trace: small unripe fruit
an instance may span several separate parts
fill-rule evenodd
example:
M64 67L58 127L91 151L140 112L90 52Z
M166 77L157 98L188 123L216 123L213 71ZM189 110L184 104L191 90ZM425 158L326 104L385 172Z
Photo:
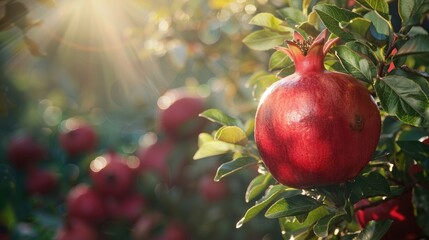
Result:
M53 191L57 186L57 177L53 172L45 170L39 169L32 169L28 171L26 178L26 189L29 194L34 195L44 195L49 193Z
M107 216L107 211L102 198L97 192L86 185L81 184L70 190L67 199L67 204L69 216L73 218L76 218L93 223L99 223L105 220Z
M90 167L90 176L96 190L105 195L118 197L126 194L130 192L134 185L135 179L135 174L133 170L127 164L123 158L119 155L113 152L108 153L103 155L96 158L91 162Z
M98 142L98 138L96 132L92 127L82 120L71 118L64 122L62 131L59 137L60 144L63 149L67 154L71 156L75 156L86 153L91 152L96 146Z
M185 139L198 135L206 124L206 120L200 117L199 114L204 111L205 107L203 98L197 96L193 96L183 91L178 90L170 90L158 99L158 104L160 108L159 117L161 130L164 132L170 137L174 139Z
M29 136L25 135L20 136L16 136L12 137L6 151L7 151L7 157L10 163L16 168L21 170L25 170L33 167L36 163L45 158L47 154L45 149Z

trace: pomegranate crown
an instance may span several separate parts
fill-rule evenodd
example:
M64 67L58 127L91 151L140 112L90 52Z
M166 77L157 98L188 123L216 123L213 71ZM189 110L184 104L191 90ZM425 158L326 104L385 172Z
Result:
M324 66L323 62L324 58L329 50L340 38L331 39L327 41L328 33L327 29L324 29L315 39L311 38L305 39L299 32L295 31L293 40L286 40L287 48L279 46L275 47L276 50L282 52L286 54L294 61L296 70L297 72L320 71L324 71Z

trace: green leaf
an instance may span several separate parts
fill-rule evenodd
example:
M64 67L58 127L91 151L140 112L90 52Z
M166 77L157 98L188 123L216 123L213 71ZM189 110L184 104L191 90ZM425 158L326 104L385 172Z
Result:
M254 74L248 81L246 85L251 86L253 86L253 90L252 94L255 99L259 99L266 89L271 86L274 82L278 81L279 79L276 75L270 74L263 74L259 72L255 74Z
M214 139L213 136L207 133L200 133L198 137L198 147L200 147L205 143L211 141L215 140Z
M342 9L334 5L322 4L314 6L316 12L326 27L333 33L338 36L343 40L352 40L353 36L348 33L342 29L341 30L340 23L343 22L348 22L355 18L361 17L360 15L345 9Z
M364 39L367 37L369 29L370 29L371 23L369 20L361 17L353 19L351 21L347 22L341 22L340 25L341 28L353 34L356 38L357 39Z
M267 28L271 30L282 32L293 32L293 29L284 25L284 21L280 19L269 13L259 13L252 18L249 23L253 25L255 25Z
M265 213L265 217L270 218L278 218L282 217L295 216L303 214L307 214L311 211L321 206L322 203L308 196L302 195L297 195L289 198L283 198L279 200L270 207Z
M217 171L216 175L214 179L216 182L220 180L222 178L240 170L250 165L256 164L257 160L251 157L240 157L238 158L233 160L229 162L223 163L217 170Z
M374 10L380 13L383 13L384 16L388 17L389 11L388 5L386 1L384 0L357 0L357 2L363 6L365 8L370 10Z
M286 39L291 39L293 35L289 32L281 34L277 32L272 31L265 29L261 30L260 30L253 32L244 38L243 41L248 47L254 50L263 51L271 49L282 44L285 40Z
M398 141L396 142L404 153L408 156L409 156L415 160L423 166L429 166L429 146L421 142L417 141Z
M385 111L392 115L396 115L402 122L415 126L429 126L429 99L420 84L424 84L425 83L415 81L415 80L401 76L395 75L391 75L378 80L375 85L375 89L380 100L382 106Z
M411 1L407 0L398 0L398 7L400 18L401 16L403 26L408 26L418 24L426 11L428 11L429 7L429 1L427 0L415 0Z
M365 198L379 196L387 196L391 194L389 184L384 176L376 172L371 172L371 173L356 177L353 181L348 182L348 187L351 193L350 200L353 203L357 203L360 199Z
M328 235L331 228L336 224L341 221L346 219L347 215L347 213L343 212L339 212L330 214L323 217L319 219L313 228L314 233L319 237L326 238Z
M295 23L299 23L304 22L307 20L302 11L299 10L295 8L290 7L286 7L279 10L278 11L279 13L283 18L293 20Z
M250 201L263 192L272 179L272 178L271 174L267 173L269 174L263 174L259 175L252 180L248 186L246 192L245 197L245 201L248 202Z
M271 56L269 62L269 71L280 69L293 66L295 65L288 55L280 51L275 51Z
M237 228L239 228L244 224L253 218L266 207L273 201L274 201L276 197L280 195L281 193L288 192L291 194L297 194L301 191L294 189L287 189L285 186L281 185L273 185L268 188L264 196L260 201L256 202L256 204L247 210L243 218L238 221L236 225Z
M408 40L398 51L395 55L394 57L407 56L405 55L416 54L429 53L429 36L427 35L417 35L417 36Z
M380 47L381 47L387 44L388 40L393 36L393 31L391 26L389 22L381 16L380 16L378 12L374 11L371 11L364 15L364 18L368 19L372 23L369 29L369 33L371 33L366 37L368 37L370 41Z
M346 46L343 45L335 47L335 54L340 61L345 70L346 70L351 74L358 79L368 83L372 83L374 78L376 74L376 68L374 64L370 61L363 57Z
M243 125L241 121L226 114L220 110L218 109L209 109L198 115L205 118L213 122L216 122L222 124L220 125L229 126L235 126L242 127Z
M374 54L370 47L367 45L361 42L357 41L350 41L352 42L347 42L345 45L354 51L362 54L365 56L367 56L374 64L378 64L378 61L374 55Z
M389 229L394 220L390 220L378 221L372 221L368 222L364 229L360 232L356 239L359 240L380 240L383 236Z
M240 128L236 126L223 126L217 131L215 136L215 140L223 141L229 143L244 146L248 143L248 139L244 131Z
M228 143L221 141L212 141L202 144L201 146L194 155L192 159L196 160L213 156L222 155L237 149L237 146L233 144Z
M429 204L427 204L429 200L429 190L424 188L425 187L416 187L414 188L413 201L416 211L416 219L419 226L422 230L426 236L429 236Z

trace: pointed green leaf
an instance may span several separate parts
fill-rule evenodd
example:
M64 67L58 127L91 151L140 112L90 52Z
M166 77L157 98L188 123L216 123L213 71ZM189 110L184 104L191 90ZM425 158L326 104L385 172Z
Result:
M369 29L370 29L371 23L369 20L361 17L353 19L351 21L347 22L341 22L340 25L341 28L353 34L358 39L364 39L367 37Z
M393 36L393 31L391 26L389 22L381 16L378 12L374 11L371 11L364 15L364 18L369 20L372 23L369 29L369 33L367 37L370 41L380 47L381 47L387 44L388 40Z
M295 194L295 195L299 193L301 191L295 189L289 188L289 189L282 185L274 185L267 189L267 190L263 198L259 201L253 206L247 210L243 218L238 221L236 225L237 228L239 228L244 224L253 218L260 212L265 208L281 194L287 192L292 195Z
M271 29L272 30L282 32L293 32L293 29L284 25L285 22L282 20L269 13L259 13L252 18L249 23L253 25L255 25Z
M379 196L387 196L391 194L389 184L384 176L376 172L371 172L371 173L356 177L354 180L348 183L348 187L351 193L350 201L354 203L358 202L360 199L365 198Z
M248 186L246 192L245 197L245 201L248 202L250 201L263 192L267 187L267 186L272 178L271 174L267 173L269 174L263 174L259 175L252 180Z
M368 222L364 229L360 232L356 239L357 240L378 240L382 239L383 235L388 231L393 221L393 220L388 219L390 220L378 221L372 221Z
M313 228L314 233L319 237L326 238L328 235L333 226L341 221L345 220L347 218L347 214L344 212L336 212L338 213L333 213L325 216L319 219Z
M335 47L335 54L340 61L342 66L351 74L358 79L368 83L372 83L373 79L375 76L376 68L374 64L370 61L363 57L346 46L343 45Z
M233 160L229 162L223 163L217 170L217 171L216 175L214 179L216 182L220 180L222 178L240 170L250 165L256 164L257 160L251 157L240 157L238 158Z
M306 17L304 16L303 12L295 8L290 7L286 7L279 10L278 11L281 16L286 19L289 19L297 23L305 22L306 21Z
M344 40L352 40L353 36L340 28L340 22L348 22L355 18L361 17L360 15L345 9L340 8L334 5L321 4L314 7L316 12L324 24L330 31Z
M275 203L266 211L265 216L268 218L278 218L282 217L295 216L303 214L307 214L311 211L321 206L322 203L308 196L302 195L297 195L289 198L283 198L279 200Z
M389 13L389 10L387 2L384 0L357 0L357 2L363 6L365 8L370 10L374 10L380 13L382 13L387 17Z
M232 151L237 149L237 146L233 144L228 143L221 141L212 141L202 144L201 146L194 155L192 159L197 160L204 158L213 156L225 154Z
M272 31L265 29L262 30L260 30L253 32L244 38L243 41L248 47L254 50L263 51L271 49L282 44L287 39L291 39L293 35L289 32L281 34L277 32Z
M225 126L235 126L242 127L242 125L243 125L241 121L226 114L225 113L218 109L209 109L200 114L200 116L205 118L213 122L216 122L221 124Z
M262 77L258 78L258 82L254 85L252 93L254 99L259 99L265 91L268 88L275 82L279 80L280 79L276 76L271 74L270 75L260 76Z
M409 26L414 25L419 23L424 13L428 11L429 9L429 1L427 0L415 0L411 1L407 0L398 0L398 9L400 17L401 17L403 26Z
M425 83L415 81L415 80L401 76L395 75L391 75L378 80L375 85L375 89L380 100L382 106L385 111L392 115L396 115L402 122L415 126L429 126L429 98L425 93L420 84L424 84Z
M205 143L211 141L215 140L214 139L213 136L207 133L200 133L198 137L198 147L200 147Z
M418 162L423 166L429 166L429 146L424 143L417 141L397 141L396 143L398 144L401 149L406 155L411 157Z
M427 35L417 35L417 36L408 40L403 46L399 48L398 52L396 53L394 57L398 57L407 55L412 54L416 54L429 53L429 36Z
M280 69L293 66L294 64L290 57L284 53L280 51L275 51L271 56L269 62L269 71Z

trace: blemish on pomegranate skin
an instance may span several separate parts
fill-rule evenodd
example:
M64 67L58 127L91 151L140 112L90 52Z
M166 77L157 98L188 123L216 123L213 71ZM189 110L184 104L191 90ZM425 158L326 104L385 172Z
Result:
M364 126L364 120L362 116L357 114L356 113L353 123L350 124L350 127L354 130L358 132L361 132L363 130Z

